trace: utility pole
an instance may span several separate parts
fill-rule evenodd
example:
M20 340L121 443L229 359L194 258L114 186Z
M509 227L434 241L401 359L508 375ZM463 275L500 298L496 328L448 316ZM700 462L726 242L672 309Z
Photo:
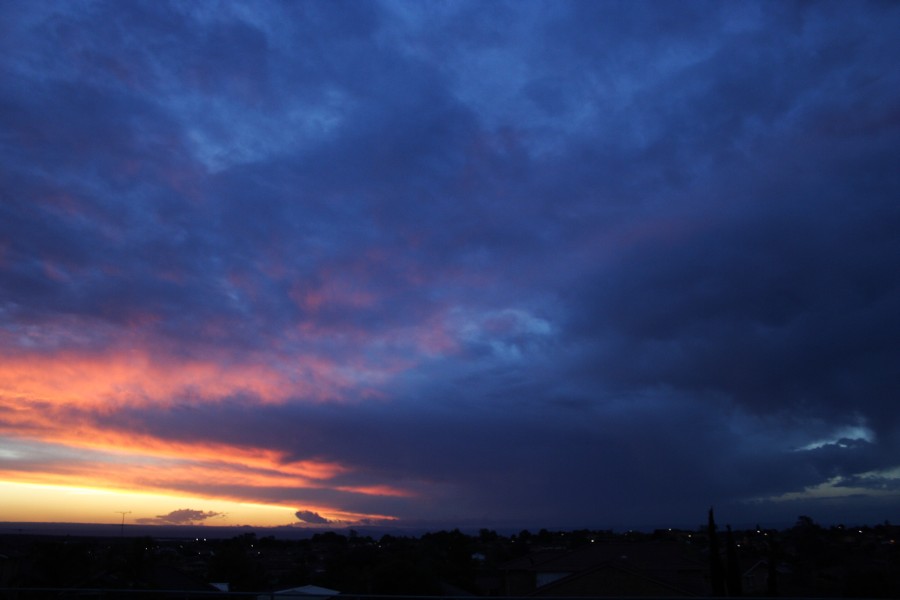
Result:
M113 511L115 512L122 515L121 529L120 536L124 536L125 515L131 513L131 511Z

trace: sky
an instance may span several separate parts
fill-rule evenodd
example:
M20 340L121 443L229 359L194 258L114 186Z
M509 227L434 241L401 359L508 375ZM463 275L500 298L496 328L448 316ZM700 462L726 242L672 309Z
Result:
M823 523L900 522L900 403L900 4L895 2L311 1L284 2L6 1L0 3L0 521L335 527L643 528L701 525L711 505L722 523L791 524L801 514Z

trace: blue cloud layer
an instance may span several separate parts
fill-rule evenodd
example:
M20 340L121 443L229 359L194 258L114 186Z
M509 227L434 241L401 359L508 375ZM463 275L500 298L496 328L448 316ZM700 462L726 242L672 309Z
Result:
M637 525L668 521L692 524L712 502L751 518L794 510L797 505L765 501L842 477L846 485L897 489L879 473L898 467L898 383L900 186L895 157L900 141L898 7L890 4L517 2L513 3L319 2L231 4L6 2L0 39L0 328L3 353L109 352L131 342L159 353L240 364L251 356L286 372L302 357L317 356L344 366L350 386L324 404L288 390L286 403L261 405L250 393L211 405L185 398L164 407L130 407L95 415L77 407L59 409L111 429L274 449L291 458L332 460L355 467L335 485L398 485L417 490L417 498L369 497L335 489L254 489L257 499L395 515L408 520ZM872 432L871 440L796 450L859 422ZM874 496L846 499L828 515L869 515L884 508Z

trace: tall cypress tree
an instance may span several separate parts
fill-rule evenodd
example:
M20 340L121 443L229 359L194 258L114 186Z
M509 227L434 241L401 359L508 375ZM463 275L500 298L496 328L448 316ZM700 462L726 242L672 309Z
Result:
M726 597L726 592L725 579L723 566L721 560L719 545L714 518L714 514L713 507L710 507L708 515L709 558L710 564L710 572L713 596L718 597Z

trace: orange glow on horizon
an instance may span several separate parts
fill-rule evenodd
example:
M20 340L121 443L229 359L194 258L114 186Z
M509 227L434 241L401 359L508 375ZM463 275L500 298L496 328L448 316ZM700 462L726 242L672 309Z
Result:
M330 402L352 396L356 401L380 395L369 383L383 381L412 366L406 361L391 359L370 364L357 356L339 364L327 357L293 354L290 362L254 355L240 363L214 350L202 360L165 352L153 343L141 347L92 353L64 351L54 353L24 352L0 357L0 441L10 443L1 447L0 485L12 490L10 497L0 494L1 519L45 521L104 522L105 514L75 503L53 501L78 489L88 496L147 499L140 518L153 518L165 513L164 506L178 511L190 499L191 509L245 515L249 525L298 525L295 510L313 510L331 521L389 520L395 517L352 512L332 504L352 496L407 498L416 494L393 485L351 483L354 466L315 457L296 458L281 450L260 445L215 441L213 434L182 432L173 439L132 422L149 410L173 414L187 406L214 408L224 402L240 402L242 406L291 402ZM244 507L227 511L208 507L226 505ZM38 494L32 504L23 489ZM310 506L305 497L317 498L319 506ZM247 506L263 507L257 516ZM277 523L272 520L268 514L279 514ZM323 503L325 496L336 500ZM147 342L138 336L136 344Z
M326 480L351 470L347 467L334 462L306 460L296 461L286 461L283 453L263 448L256 448L198 441L189 443L164 440L151 436L111 430L86 422L77 430L72 430L69 423L60 423L50 415L42 415L43 422L19 420L7 424L2 428L13 434L31 431L29 436L18 436L71 447L102 451L112 456L129 457L139 456L146 459L186 460L193 464L204 462L219 470L230 464L238 464L245 470L275 471L282 478L290 478L293 484L306 483L315 480ZM19 410L35 418L34 411Z
M177 493L200 487L207 489L239 489L241 493L233 492L216 494L234 500L257 500L263 496L258 490L263 488L316 489L329 489L361 495L411 497L413 493L387 485L365 486L333 486L329 482L334 476L351 472L352 468L331 462L309 461L284 462L280 453L269 450L200 443L193 444L165 442L154 438L107 433L103 444L93 440L80 444L77 436L45 437L42 442L60 444L62 448L97 450L103 456L102 460L81 460L71 459L49 462L44 469L19 470L11 468L15 461L9 461L7 468L0 468L0 478L39 483L58 483L125 490L131 488ZM115 445L107 445L112 437L121 443Z

